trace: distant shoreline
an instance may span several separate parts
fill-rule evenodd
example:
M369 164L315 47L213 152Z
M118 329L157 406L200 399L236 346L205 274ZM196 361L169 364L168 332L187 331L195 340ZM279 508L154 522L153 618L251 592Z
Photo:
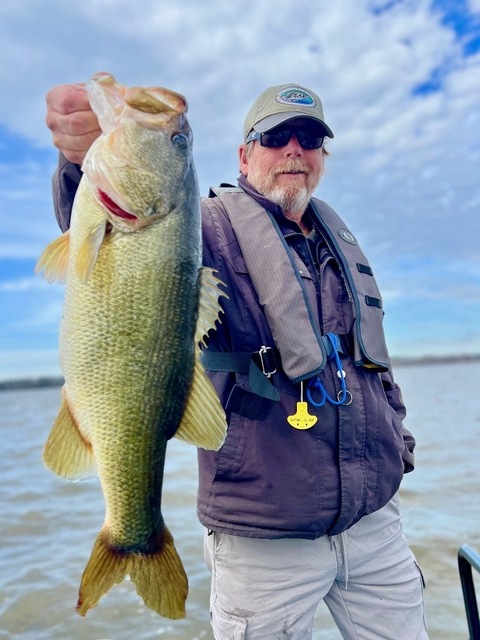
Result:
M55 377L41 376L43 377L30 378L16 379L0 381L0 391L22 389L41 388L56 387L63 386L64 378L59 376Z
M395 367L411 365L433 365L437 364L440 365L457 363L480 362L480 354L464 354L462 355L427 356L421 357L392 357L392 365Z
M397 357L392 357L392 363L395 368L407 366L442 365L460 363L476 362L480 361L480 354L471 354L473 355L444 356L406 357L405 358ZM64 381L63 377L59 376L44 376L28 378L15 379L0 381L0 391L40 388L59 387L63 385Z

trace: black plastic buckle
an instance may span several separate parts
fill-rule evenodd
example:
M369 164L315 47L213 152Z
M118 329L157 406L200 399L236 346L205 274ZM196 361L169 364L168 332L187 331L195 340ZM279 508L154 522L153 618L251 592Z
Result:
M259 358L260 365L262 373L268 378L277 372L276 359L276 350L271 347L262 346L256 354Z

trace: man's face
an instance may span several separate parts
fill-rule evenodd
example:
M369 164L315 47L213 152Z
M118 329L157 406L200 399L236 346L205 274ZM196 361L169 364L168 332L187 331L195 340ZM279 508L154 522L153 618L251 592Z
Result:
M258 140L248 144L252 147L247 154L247 145L240 145L240 171L245 175L256 190L281 206L285 212L297 212L305 209L312 194L318 184L324 169L324 153L322 149L303 149L296 136L292 136L287 144L282 147L270 147L262 146ZM293 129L298 128L308 131L312 124L308 119L296 119L288 122L287 126Z

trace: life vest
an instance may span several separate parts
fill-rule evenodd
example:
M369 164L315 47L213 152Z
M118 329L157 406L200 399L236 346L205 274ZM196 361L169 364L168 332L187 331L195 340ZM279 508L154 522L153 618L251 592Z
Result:
M231 187L210 189L210 197L219 197L231 224L243 255L245 263L279 352L284 372L293 383L315 376L323 370L328 360L325 338L321 333L302 281L301 274L274 215L267 210L240 188ZM383 330L383 313L381 296L370 266L355 237L335 211L323 201L312 197L310 202L313 221L321 233L340 267L354 307L354 326L352 334L353 356L356 365L386 371L389 367L389 358ZM275 277L266 277L273 272Z

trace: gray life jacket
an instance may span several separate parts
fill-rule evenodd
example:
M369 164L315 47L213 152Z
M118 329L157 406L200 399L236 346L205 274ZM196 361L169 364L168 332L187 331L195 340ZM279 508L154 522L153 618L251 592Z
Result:
M244 258L246 266L281 357L282 368L292 383L310 378L323 370L328 358L325 337L321 333L302 281L302 277L275 217L239 187L220 187L210 190L210 196L219 197L230 221ZM383 330L383 313L381 296L370 266L355 237L335 211L323 201L312 197L310 203L314 222L321 232L329 248L339 265L354 306L353 353L355 364L385 371L389 368L389 358ZM267 278L266 274L272 273L272 267L276 276Z

